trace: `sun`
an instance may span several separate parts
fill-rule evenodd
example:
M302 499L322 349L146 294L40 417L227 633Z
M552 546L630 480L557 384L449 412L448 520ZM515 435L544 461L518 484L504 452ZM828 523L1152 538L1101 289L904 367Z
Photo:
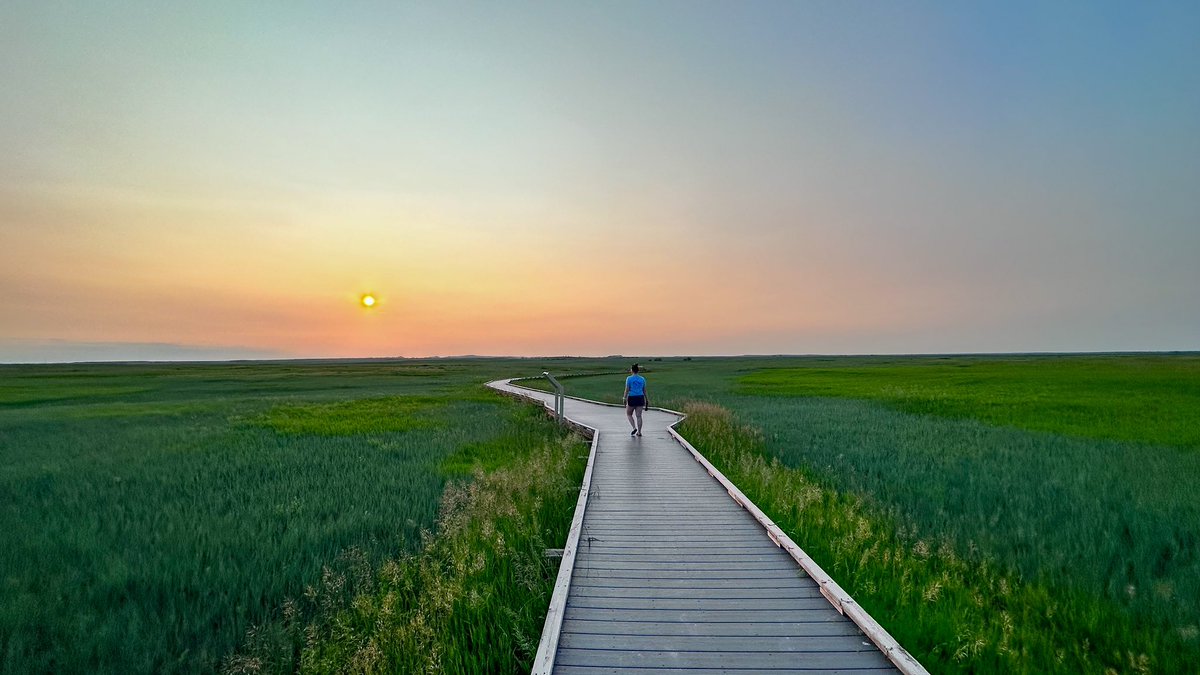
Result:
M366 294L361 297L360 301L363 307L370 308L375 307L377 300L372 294Z

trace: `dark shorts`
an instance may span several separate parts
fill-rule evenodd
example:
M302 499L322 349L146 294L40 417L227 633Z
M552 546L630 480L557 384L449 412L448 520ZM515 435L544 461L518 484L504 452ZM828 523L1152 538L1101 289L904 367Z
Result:
M645 407L645 396L636 396L630 395L627 399L627 406L631 408Z

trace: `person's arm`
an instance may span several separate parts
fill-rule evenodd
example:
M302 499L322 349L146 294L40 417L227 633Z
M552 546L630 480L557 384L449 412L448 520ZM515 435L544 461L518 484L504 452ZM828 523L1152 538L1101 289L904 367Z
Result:
M628 406L629 387L629 383L627 378L625 388L623 394L623 403Z
M648 409L649 407L648 388L648 384L644 382L643 385L643 406Z

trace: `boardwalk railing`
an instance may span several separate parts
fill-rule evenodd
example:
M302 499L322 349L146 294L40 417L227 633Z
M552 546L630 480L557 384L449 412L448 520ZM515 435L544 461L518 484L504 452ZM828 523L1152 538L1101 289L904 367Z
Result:
M554 388L555 392L554 413L558 422L561 424L563 420L565 390L562 384L547 371L543 371L543 375L551 384Z
M598 430L573 420L568 420L573 427L592 437L588 459L571 525L568 534L546 618L531 672L532 675L551 675L557 653L563 620L576 560L591 484L600 434ZM555 416L562 422L565 395L562 386L547 371L544 375L556 388L554 407ZM498 382L511 384L517 380L525 380L537 378L515 378Z
M766 531L771 540L790 555L819 586L821 593L839 612L854 622L897 668L906 675L929 675L928 671L897 642L880 624L847 593L773 521L688 441L679 434L676 427L685 420L681 419L668 428L669 432L706 470L715 479L726 489L732 499L751 514Z

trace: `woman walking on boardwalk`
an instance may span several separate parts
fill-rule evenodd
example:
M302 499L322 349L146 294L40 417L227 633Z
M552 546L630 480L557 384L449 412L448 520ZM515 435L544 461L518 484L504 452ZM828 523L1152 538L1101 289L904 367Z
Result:
M631 436L642 436L642 418L643 412L647 405L646 386L646 379L639 374L639 364L633 364L630 370L631 374L626 380L624 399L627 417L632 428Z

